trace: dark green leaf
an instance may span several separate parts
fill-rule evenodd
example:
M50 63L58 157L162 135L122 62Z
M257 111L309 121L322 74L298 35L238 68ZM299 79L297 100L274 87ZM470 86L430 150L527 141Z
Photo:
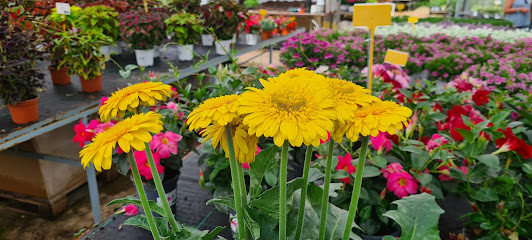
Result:
M108 203L106 206L109 206L115 204L133 204L137 206L142 206L140 199L131 196L127 196L127 197L119 199L116 199ZM151 209L153 211L161 215L164 215L164 211L162 207L158 205L155 201L149 200L148 202Z
M387 164L387 162L386 158L385 158L381 156L377 156L373 157L374 162L375 160L375 165L381 168L385 168Z
M462 137L470 142L473 142L474 140L473 133L465 129L454 129L457 131L461 134Z
M249 173L250 177L250 194L252 199L256 198L262 191L262 181L267 171L273 168L276 168L278 163L278 159L276 155L279 151L279 147L275 146L270 147L270 148L263 150L255 157L255 161L252 163L250 163L250 169Z
M366 166L364 169L363 176L364 178L371 177L375 177L380 175L381 174L380 170L375 167L371 166ZM353 177L355 177L355 173L353 173Z
M496 191L492 188L481 188L474 190L471 194L471 198L472 198L478 201L485 202L499 201L499 199Z
M225 197L214 198L206 202L206 204L211 204L218 203L223 204L229 207L234 210L235 208L235 202L234 195L230 195Z
M423 239L429 235L432 235L432 229L437 228L440 215L445 212L438 205L435 200L434 196L425 193L413 195L392 202L397 205L397 210L391 210L385 213L384 215L391 218L398 223L401 227L402 232L401 239Z
M472 157L491 168L500 169L500 163L499 158L495 155L487 154L483 154L485 155L476 156Z

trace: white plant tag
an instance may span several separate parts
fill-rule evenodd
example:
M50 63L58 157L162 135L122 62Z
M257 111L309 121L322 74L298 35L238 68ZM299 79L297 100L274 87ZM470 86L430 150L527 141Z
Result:
M57 2L56 5L56 9L58 14L70 15L71 14L70 9L70 4L68 3L61 3Z

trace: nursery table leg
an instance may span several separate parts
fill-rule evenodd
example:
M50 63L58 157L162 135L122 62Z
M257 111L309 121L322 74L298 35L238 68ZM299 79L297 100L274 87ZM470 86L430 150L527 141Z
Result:
M88 167L86 169L87 178L89 189L89 193L90 197L94 223L99 223L101 220L101 215L99 197L98 186L97 184L95 171L94 167L92 163L90 163Z

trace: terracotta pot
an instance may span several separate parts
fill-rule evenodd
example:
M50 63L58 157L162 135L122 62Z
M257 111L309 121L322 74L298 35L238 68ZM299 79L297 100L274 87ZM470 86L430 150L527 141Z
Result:
M68 67L62 68L58 70L54 67L49 67L49 70L51 75L52 81L54 85L63 85L70 84L71 82L71 78L69 74L68 76L68 72L69 68Z
M263 31L262 34L261 39L264 40L268 39L272 37L272 31Z
M288 28L284 28L281 30L281 34L284 35L288 35L290 32Z
M102 75L101 75L91 79L84 79L84 78L80 76L81 83L83 92L87 93L91 93L101 91L102 87Z
M272 35L276 35L279 34L279 29L277 28L272 31Z
M297 28L297 23L295 22L294 21L291 27L291 30L295 31Z
M36 98L20 102L15 105L8 104L8 108L12 117L12 121L17 124L25 124L31 122L37 121L39 118L38 103L39 97Z

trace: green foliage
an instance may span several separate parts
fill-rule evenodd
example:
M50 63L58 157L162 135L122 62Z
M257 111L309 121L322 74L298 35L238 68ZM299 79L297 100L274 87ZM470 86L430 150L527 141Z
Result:
M207 29L211 29L216 37L220 40L229 40L233 38L233 34L236 33L237 28L243 20L241 16L244 10L243 7L232 0L214 0L203 6L199 8L199 12L203 15L204 21L204 27Z
M277 28L277 24L273 18L266 18L262 20L261 19L260 25L262 30L265 31L271 31Z
M160 45L166 37L165 23L163 17L164 14L159 12L153 11L149 14L146 14L143 9L138 11L133 11L120 14L120 21L119 26L120 30L120 34L123 40L130 44L133 49L144 50L151 49L155 46Z
M254 8L260 5L259 1L257 0L245 0L244 2L244 6L247 8Z
M75 6L71 6L70 9L70 15L57 14L57 9L55 8L52 9L52 13L49 15L48 20L54 23L61 25L65 25L66 29L70 29L74 27L77 27L77 22L79 19L83 14L83 10L81 7Z
M0 99L5 105L10 104L14 105L19 102L36 98L38 90L44 86L44 75L33 68L36 60L43 59L43 53L37 50L37 37L34 33L23 28L23 26L13 25L9 23L9 14L5 11L0 11Z
M56 33L57 37L54 41L55 45L55 51L62 51L56 49L65 49L64 59L59 60L58 68L59 68L66 64L70 69L70 74L77 74L85 79L92 79L103 74L101 73L105 68L105 57L99 50L101 46L112 44L112 39L109 37L100 33L80 31L81 32L66 31L68 32L60 32Z
M112 8L107 7L103 5L97 5L93 6L84 8L81 16L77 20L76 27L88 32L91 33L93 32L103 34L111 38L113 42L119 39L119 35L120 33L118 29L119 22L118 21L118 12Z
M167 26L167 34L172 37L172 39L181 45L196 44L203 31L201 18L197 15L183 12L172 15L169 19L164 20Z
M437 229L439 217L444 211L438 205L435 200L434 196L424 193L416 195L412 195L392 202L397 205L397 210L391 210L385 213L384 216L391 218L401 226L401 240L414 239L438 239L439 235L439 231Z

